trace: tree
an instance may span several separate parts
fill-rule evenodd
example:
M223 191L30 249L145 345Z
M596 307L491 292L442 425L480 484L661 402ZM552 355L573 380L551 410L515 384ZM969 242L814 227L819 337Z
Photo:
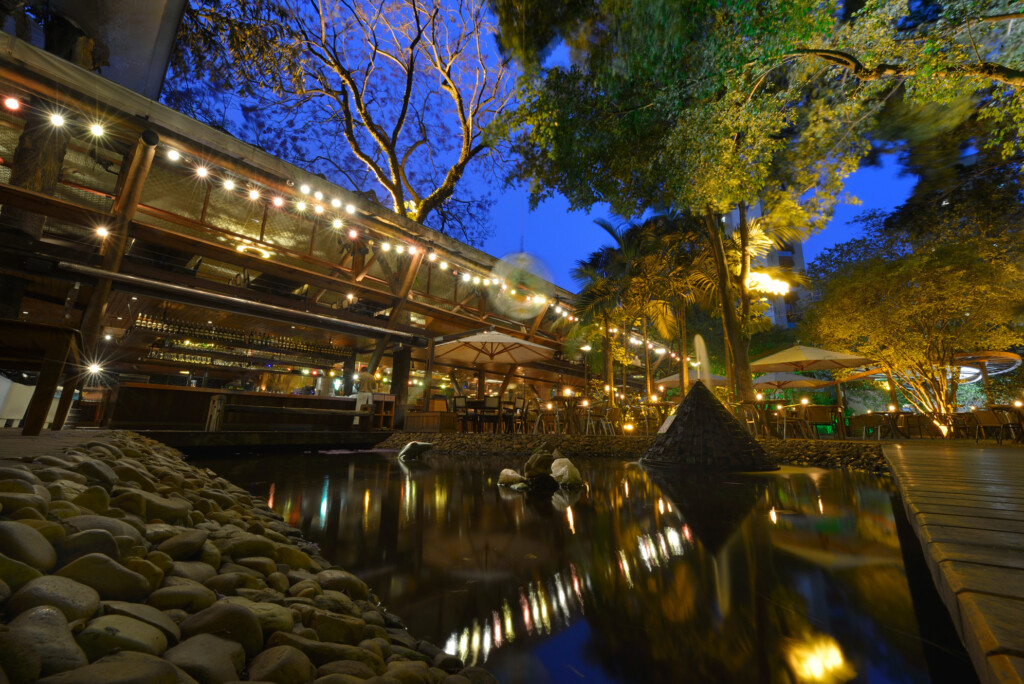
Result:
M651 206L674 206L701 217L716 266L723 324L742 398L754 398L746 352L750 331L744 327L750 227L745 210L759 201L763 206L762 221L798 236L822 226L839 196L842 181L868 150L867 133L887 101L894 97L945 105L971 93L987 99L986 115L1013 127L1024 118L1015 90L1022 83L1010 65L1018 58L1017 40L990 29L1011 15L974 19L985 8L971 2L950 2L941 14L922 12L903 16L904 4L872 1L837 23L837 6L806 1L757 3L735 0L713 5L643 0L578 2L555 14L534 3L494 1L502 26L502 38L529 72L512 125L521 133L516 146L521 156L513 177L529 181L536 200L557 189L577 208L607 200L620 215L636 215ZM739 214L740 278L730 279L721 216L733 210ZM540 56L553 37L565 39L575 51L572 68L540 69ZM981 50L1005 60L997 64L984 61Z
M1012 325L1024 276L1014 259L1003 259L995 265L987 242L964 234L954 241L930 238L914 244L904 238L875 231L866 239L833 247L829 256L834 265L826 279L814 282L821 295L805 312L802 335L828 348L846 351L874 359L882 370L894 377L916 409L932 415L939 424L949 425L955 408L960 369L953 360L958 353L1005 349L1022 341L1020 331ZM867 248L875 244L882 256Z
M487 206L486 196L459 184L470 165L497 161L496 142L488 135L491 124L513 102L509 65L492 44L493 27L481 1L461 0L442 4L411 0L325 2L321 0L256 0L244 3L199 0L187 6L171 67L171 86L163 99L173 107L206 114L206 119L296 162L337 177L358 190L383 189L395 212L475 243L487 234L480 208Z

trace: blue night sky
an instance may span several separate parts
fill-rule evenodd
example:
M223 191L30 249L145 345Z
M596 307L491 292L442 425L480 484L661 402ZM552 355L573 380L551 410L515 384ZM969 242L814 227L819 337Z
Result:
M529 211L528 192L525 188L511 189L497 195L492 215L495 233L483 246L484 251L498 257L519 251L521 235L525 250L541 259L547 266L554 283L571 291L577 291L577 285L569 275L576 262L610 241L605 232L594 224L594 219L611 217L607 206L595 206L590 213L569 211L568 202L559 196L545 202L533 212ZM805 259L809 264L823 249L856 236L860 230L852 223L857 215L871 209L891 209L902 203L909 195L916 181L913 176L901 176L899 162L893 154L882 155L880 167L863 167L848 178L845 191L861 200L860 205L840 205L827 227L807 240L804 245Z

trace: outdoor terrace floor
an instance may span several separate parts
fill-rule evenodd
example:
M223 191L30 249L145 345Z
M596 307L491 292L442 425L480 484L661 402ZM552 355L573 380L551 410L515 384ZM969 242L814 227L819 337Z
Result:
M1019 448L929 442L889 444L883 446L904 501L910 522L924 549L924 554L938 591L948 609L982 682L1024 682L1024 452Z

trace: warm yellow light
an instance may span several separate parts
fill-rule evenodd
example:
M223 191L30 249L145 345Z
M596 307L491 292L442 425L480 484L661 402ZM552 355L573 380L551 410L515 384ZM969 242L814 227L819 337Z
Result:
M201 178L204 178L208 176L209 170L204 166L198 166L196 169L196 175Z
M314 198L318 201L322 200L323 198L323 193L317 190L314 194Z
M390 243L386 242L385 242L381 244L381 250L386 252L390 251L391 247Z
M604 391L607 392L608 392L611 390L610 386L606 384L604 387Z
M895 412L896 410L896 406L891 404L888 407L888 411L891 412ZM972 405L971 410L974 410L974 408Z
M759 401L763 400L763 394L759 393L758 392L755 396L756 400Z
M349 229L348 234L349 238L354 239L358 238L358 231L354 229Z
M777 404L776 406L776 410L782 410L783 406L782 404Z
M259 191L255 189L251 189L248 194L249 199L254 201L259 199L260 195Z
M105 227L101 226L96 228L96 233L99 237L104 238L109 235L109 230Z
M334 219L332 222L332 227L336 229L341 229L343 224L342 223L341 219Z
M438 266L442 270L447 270L449 266L447 262L443 261L441 261Z
M822 635L804 642L796 641L790 643L787 650L786 657L798 682L827 682L835 684L848 681L856 676L856 672L846 661L836 641L830 636Z
M427 256L428 261L433 262L437 261L437 254L433 252L429 252Z
M633 424L629 423L623 425L623 430L628 431L626 432L631 432L634 428Z
M102 367L98 364L93 363L89 365L87 369L89 373L96 374L102 372Z
M13 111L18 110L21 105L20 100L13 97L9 97L4 99L4 106L9 109Z
M570 397L574 394L572 389L567 387L563 391L564 396L569 397Z
M463 273L462 276L462 281L467 282L471 281L471 275L467 273Z
M322 214L324 210L324 206L318 204L314 206L314 210L316 214Z
M408 254L413 255L417 253L417 248L415 245L411 245L407 248Z
M660 385L658 387L658 391L663 393L664 391L664 386Z
M271 255L269 251L265 249L252 245L240 244L235 248L238 252L252 256L258 256L264 259L268 259Z
M350 214L354 214L356 210L356 207L352 204L347 204L345 208L345 211Z
M585 399L581 402L583 407L588 407L589 405L589 400Z
M772 523L777 523L777 515L776 511L774 507L772 507L769 513L769 516Z
M548 402L546 405L547 410L552 410L553 406L552 403Z
M805 397L801 399L801 404L806 405L809 403L809 399Z
M1015 400L1013 405L1016 407L1020 407L1022 406L1022 402L1019 400Z
M329 373L329 377L333 377L335 376L335 372L334 370L330 370Z
M59 114L52 114L50 117L50 121L52 125L56 127L60 127L64 125L65 121L64 117Z
M296 204L296 210L300 212L305 211L307 207L306 203L302 201L301 201Z
M399 244L395 246L395 252L398 254L403 254L405 250L404 246L400 244Z
M351 293L350 293L346 295L348 301L352 301L354 299L354 295Z
M585 345L581 347L581 351L588 352L592 350L592 349L591 345Z
M283 206L284 202L283 198L279 197L273 197L272 202L273 206L278 207L279 207Z
M305 184L304 184L300 186L300 190L301 194L305 195L309 194L310 190L309 186Z
M479 276L475 276L471 279L474 284L478 284L480 283L480 279Z
M749 290L776 295L784 295L788 293L790 288L788 283L783 281L777 280L767 274L759 272L751 272L748 276L746 283Z
M223 184L224 189L229 190L230 190L234 189L235 185L234 181L230 179L226 179Z
M92 135L96 137L100 137L104 135L105 131L103 126L97 123L93 123L95 124L90 125L89 130Z
M171 149L167 153L168 159L172 161L176 161L180 159L180 154L177 150Z
M339 208L341 207L341 203L339 199L335 198L331 200L331 206L335 208Z
M658 395L651 395L650 400L653 403L659 402L658 401L659 398Z

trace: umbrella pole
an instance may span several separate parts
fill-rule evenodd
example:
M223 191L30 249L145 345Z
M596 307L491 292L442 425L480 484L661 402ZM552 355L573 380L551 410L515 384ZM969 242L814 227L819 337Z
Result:
M844 400L841 382L837 381L835 386L837 398L838 416L838 431L841 438L846 439L844 408Z
M486 376L485 372L482 368L478 370L477 376L478 380L477 399L483 399L485 394L485 388Z

